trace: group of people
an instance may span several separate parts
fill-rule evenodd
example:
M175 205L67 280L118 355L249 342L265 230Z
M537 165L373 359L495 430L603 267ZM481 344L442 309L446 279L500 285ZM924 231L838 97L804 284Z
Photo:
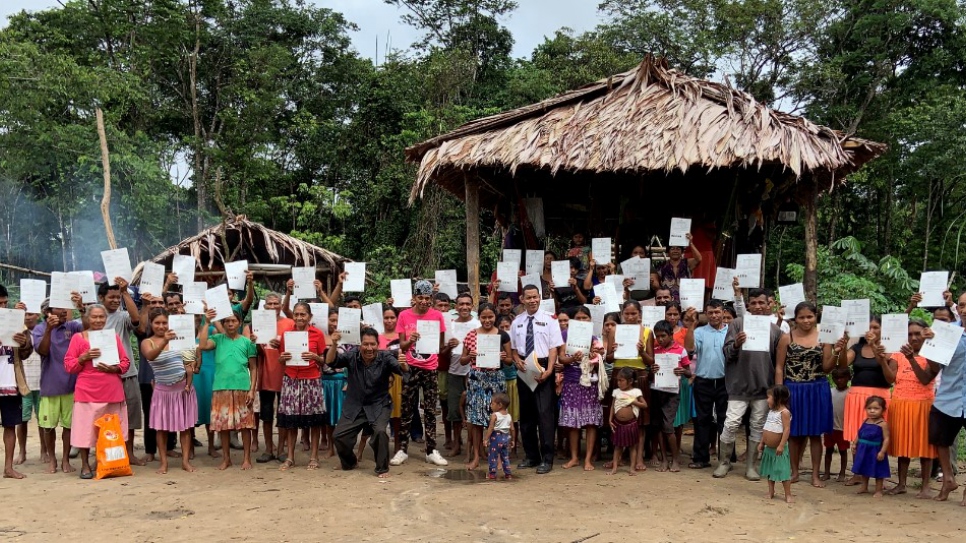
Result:
M342 279L331 293L316 282L318 299L329 304L329 315L313 316L309 299L292 303L292 280L285 293L263 295L264 310L276 311L275 337L258 339L245 319L255 299L251 274L230 315L217 321L213 308L196 317L196 349L174 350L168 346L178 335L168 327L168 315L184 314L183 297L171 289L178 277L169 274L163 297L140 294L140 308L123 278L100 287L98 304L85 304L75 295L77 319L68 310L44 306L42 315L28 313L16 347L1 345L0 400L6 454L4 477L24 477L13 467L25 459L26 424L36 412L48 471L72 472L71 447L80 450L82 479L93 476L87 451L96 444L95 420L108 412L119 416L133 464L159 459L161 472L178 456L185 471L194 471L195 428L206 425L209 455L222 458L219 470L232 466L231 449L240 433L244 469L250 469L261 423L265 450L255 462L277 462L283 472L295 467L300 446L308 451L307 470L318 469L321 450L338 456L341 469L357 468L367 442L372 449L378 477L409 460L411 439L421 420L426 462L442 466L465 452L467 469L478 469L483 456L488 460L487 477L512 477L508 456L522 443L523 455L517 467L548 474L560 452L568 458L563 467L594 471L596 460L613 453L604 468L613 474L624 464L632 475L649 468L678 473L683 426L694 423L690 469L714 468L713 477L723 478L741 461L749 480L768 479L770 497L781 482L788 500L807 446L810 450L812 486L825 486L836 448L841 458L839 478L844 478L848 451L852 451L853 484L868 492L869 479L876 480L875 495L905 493L910 459L919 457L924 481L918 496L928 498L932 462L939 461L944 477L938 499L945 500L956 487L951 447L966 422L966 337L961 339L951 362L944 366L917 355L931 331L923 321L910 319L906 346L892 354L882 347L878 318L872 317L868 333L856 341L846 335L833 344L819 342L819 312L810 302L799 303L784 320L770 290L734 288L734 303L709 299L701 310L681 308L675 283L691 272L701 259L685 259L683 248L671 248L668 261L653 274L646 304L665 306L664 319L643 327L641 294L626 281L620 311L605 315L586 352L567 350L568 323L595 319L593 287L615 271L578 247L570 251L572 279L564 287L552 284L549 253L539 284L525 284L514 294L491 288L490 299L474 307L473 295L463 291L453 301L430 281L416 280L408 309L398 310L390 298L382 307L382 323L362 323L358 344L345 344L337 307L362 308L360 298L342 291ZM745 315L772 317L767 350L746 349ZM121 364L104 365L88 334L107 329L115 331ZM617 325L642 325L636 348L618 358ZM933 319L960 322L966 311L966 296L933 310ZM663 370L656 357L673 360L677 388L655 387L655 375ZM438 322L439 348L425 349L422 321ZM888 455L898 457L898 485L886 492L882 483L890 474ZM144 428L145 459L134 455L134 430ZM498 349L500 365L478 363L483 349ZM307 345L286 346L290 332L306 332ZM441 451L437 442L437 406L442 414L445 440ZM748 436L743 460L735 453L740 434ZM61 427L61 458L58 463L55 430ZM554 312L540 309L545 299L554 299ZM175 452L171 433L180 437L181 453ZM13 378L20 363L27 382ZM16 432L21 436L20 454L14 455Z

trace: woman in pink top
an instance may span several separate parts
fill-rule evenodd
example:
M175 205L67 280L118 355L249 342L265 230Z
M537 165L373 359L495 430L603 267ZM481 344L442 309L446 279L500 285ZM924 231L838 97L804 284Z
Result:
M924 342L923 332L927 324L917 319L910 319L908 326L908 343L890 357L888 362L896 377L890 405L888 423L890 432L889 455L898 458L898 485L886 493L891 495L904 494L911 458L919 458L923 480L918 498L932 498L929 488L932 460L938 456L937 448L929 443L929 414L934 398L934 380L936 376L932 371L927 360L918 354Z
M64 359L65 370L69 373L78 375L74 393L74 403L71 433L71 445L79 449L82 463L80 479L93 479L93 474L89 462L89 449L96 446L98 431L94 424L97 419L106 414L118 415L121 427L121 435L127 435L128 427L126 401L121 376L130 366L130 361L119 337L114 333L120 361L119 365L109 365L95 361L102 356L99 349L92 349L89 340L89 332L104 330L107 320L107 311L104 305L96 304L88 308L89 330L73 336Z

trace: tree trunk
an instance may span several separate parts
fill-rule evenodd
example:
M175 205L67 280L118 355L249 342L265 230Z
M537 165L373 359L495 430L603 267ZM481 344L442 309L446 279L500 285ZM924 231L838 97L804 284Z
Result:
M928 194L926 206L926 219L925 228L922 271L928 270L928 264L931 230L931 224L933 205L933 182L929 180Z
M111 176L109 154L104 121L102 109L96 108L95 113L101 153L104 182L104 191L101 202L100 208L105 227L108 244L111 249L117 249L117 244L115 238L110 216L111 186Z
M806 298L813 303L817 303L817 248L818 244L817 233L817 194L812 187L805 189L803 201L803 209L805 216L805 266L803 282Z
M883 217L883 256L891 255L891 224L893 213L894 189L893 179L891 174L887 177L886 184L885 201L884 208L882 213Z

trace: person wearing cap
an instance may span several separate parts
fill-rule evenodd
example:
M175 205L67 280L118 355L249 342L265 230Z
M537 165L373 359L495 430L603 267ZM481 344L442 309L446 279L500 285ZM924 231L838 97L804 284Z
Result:
M397 329L400 334L400 350L405 354L406 362L409 368L408 380L404 380L402 392L403 398L401 428L408 428L412 421L415 397L422 390L424 419L424 436L426 447L426 462L443 467L448 464L436 448L436 407L438 399L438 389L437 372L440 358L449 359L453 348L460 343L454 338L445 343L446 320L441 312L430 307L433 291L432 284L425 280L415 282L412 307L401 312L397 321ZM439 346L438 353L418 353L415 348L420 336L417 330L418 321L435 321L439 323ZM409 434L404 431L400 441L400 448L390 462L391 465L400 465L408 459Z

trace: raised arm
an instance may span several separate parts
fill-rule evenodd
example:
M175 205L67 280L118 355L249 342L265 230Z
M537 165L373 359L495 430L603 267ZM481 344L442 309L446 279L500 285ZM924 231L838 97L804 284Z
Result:
M247 269L246 274L246 294L244 298L241 302L243 314L247 313L251 306L255 298L254 285L254 279L253 272Z

